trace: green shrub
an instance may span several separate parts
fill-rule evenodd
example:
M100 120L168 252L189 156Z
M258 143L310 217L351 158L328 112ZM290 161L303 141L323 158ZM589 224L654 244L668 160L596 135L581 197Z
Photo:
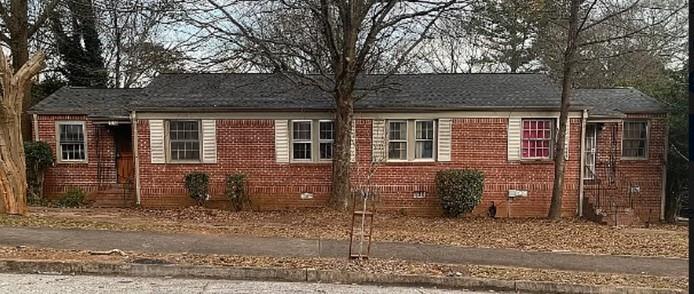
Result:
M74 208L82 206L84 204L84 200L86 196L85 192L78 188L69 188L63 195L56 203L57 206L65 208Z
M460 216L473 210L481 201L483 190L484 175L481 171L473 170L460 170L455 169L451 170L439 171L436 176L436 192L441 201L444 212L447 216L454 217Z
M49 145L46 142L39 141L35 142L24 142L24 148L26 163L26 178L28 186L27 197L28 202L32 204L39 204L44 202L42 195L44 178L44 174L47 168L51 166L54 162L53 153Z
M201 206L210 198L209 191L209 177L206 173L198 172L193 172L186 175L185 180L185 186L187 190L189 196L195 201L197 205Z
M247 178L246 174L240 173L235 173L227 176L226 181L226 188L225 195L229 198L232 210L238 211L244 208L250 206L250 200L247 194L246 188Z

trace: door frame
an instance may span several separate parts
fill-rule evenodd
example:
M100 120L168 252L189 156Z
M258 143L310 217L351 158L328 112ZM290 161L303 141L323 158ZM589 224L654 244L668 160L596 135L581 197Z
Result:
M597 161L598 139L598 130L599 124L595 123L587 123L586 126L585 147L584 154L585 158L583 166L580 168L584 169L583 178L582 180L595 180L596 169ZM592 176L588 178L588 173L585 172L585 170L588 165L588 158L592 158ZM592 138L592 147L590 151L588 143L591 136Z

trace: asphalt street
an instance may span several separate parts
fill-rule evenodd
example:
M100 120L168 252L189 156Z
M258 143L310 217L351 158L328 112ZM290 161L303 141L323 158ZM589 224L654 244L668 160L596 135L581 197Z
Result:
M489 292L462 291L426 288L388 287L384 287L365 285L350 285L315 283L298 283L254 281L216 280L160 278L143 278L100 276L80 276L36 274L0 274L0 293L14 294L21 293L68 293L72 294L83 293L165 293L170 294L179 293L329 293L333 294L360 293L380 294L391 293L401 293L405 294L414 293L440 294L449 293L493 293Z

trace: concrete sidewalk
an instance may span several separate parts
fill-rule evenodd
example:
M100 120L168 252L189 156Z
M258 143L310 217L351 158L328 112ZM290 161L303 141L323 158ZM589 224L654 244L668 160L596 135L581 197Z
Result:
M146 232L129 232L82 230L60 230L56 229L0 227L0 246L17 246L21 245L61 249L104 250L114 249L158 253L181 253L262 256L316 257L347 257L348 241L291 239L283 238L261 238L245 236L229 236L194 234L169 234ZM493 265L548 269L614 273L645 274L669 276L688 276L688 260L675 258L613 256L602 256L524 251L509 249L477 248L469 248L385 242L375 242L372 246L372 258L389 258L436 263Z

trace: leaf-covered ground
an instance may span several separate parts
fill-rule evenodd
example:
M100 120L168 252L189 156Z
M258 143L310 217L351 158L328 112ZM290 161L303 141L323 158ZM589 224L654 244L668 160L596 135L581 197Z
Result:
M173 254L154 254L126 251L125 256L115 255L91 255L88 251L74 250L63 250L26 247L22 248L8 247L0 247L0 258L39 260L61 260L107 262L118 263L150 262L196 265L207 265L245 267L274 267L299 269L310 268L325 270L393 274L411 274L437 276L468 276L482 278L510 280L552 281L574 284L629 286L657 288L687 289L687 277L668 277L645 275L613 274L546 270L522 268L467 265L430 264L404 261L400 260L373 259L358 262L345 259L329 258L257 257L247 256Z
M682 257L688 257L688 235L686 226L656 224L649 227L612 227L578 219L566 219L559 221L540 219L508 219L466 218L458 219L417 217L392 214L378 214L375 221L374 240L448 245L453 246L507 248L526 250L555 251L595 254ZM26 217L0 216L0 225L38 227L92 229L107 230L171 232L248 235L264 237L315 238L328 239L345 239L349 238L350 214L327 209L314 209L291 211L253 212L236 212L192 207L184 209L160 210L134 209L72 209L32 208L32 212Z

